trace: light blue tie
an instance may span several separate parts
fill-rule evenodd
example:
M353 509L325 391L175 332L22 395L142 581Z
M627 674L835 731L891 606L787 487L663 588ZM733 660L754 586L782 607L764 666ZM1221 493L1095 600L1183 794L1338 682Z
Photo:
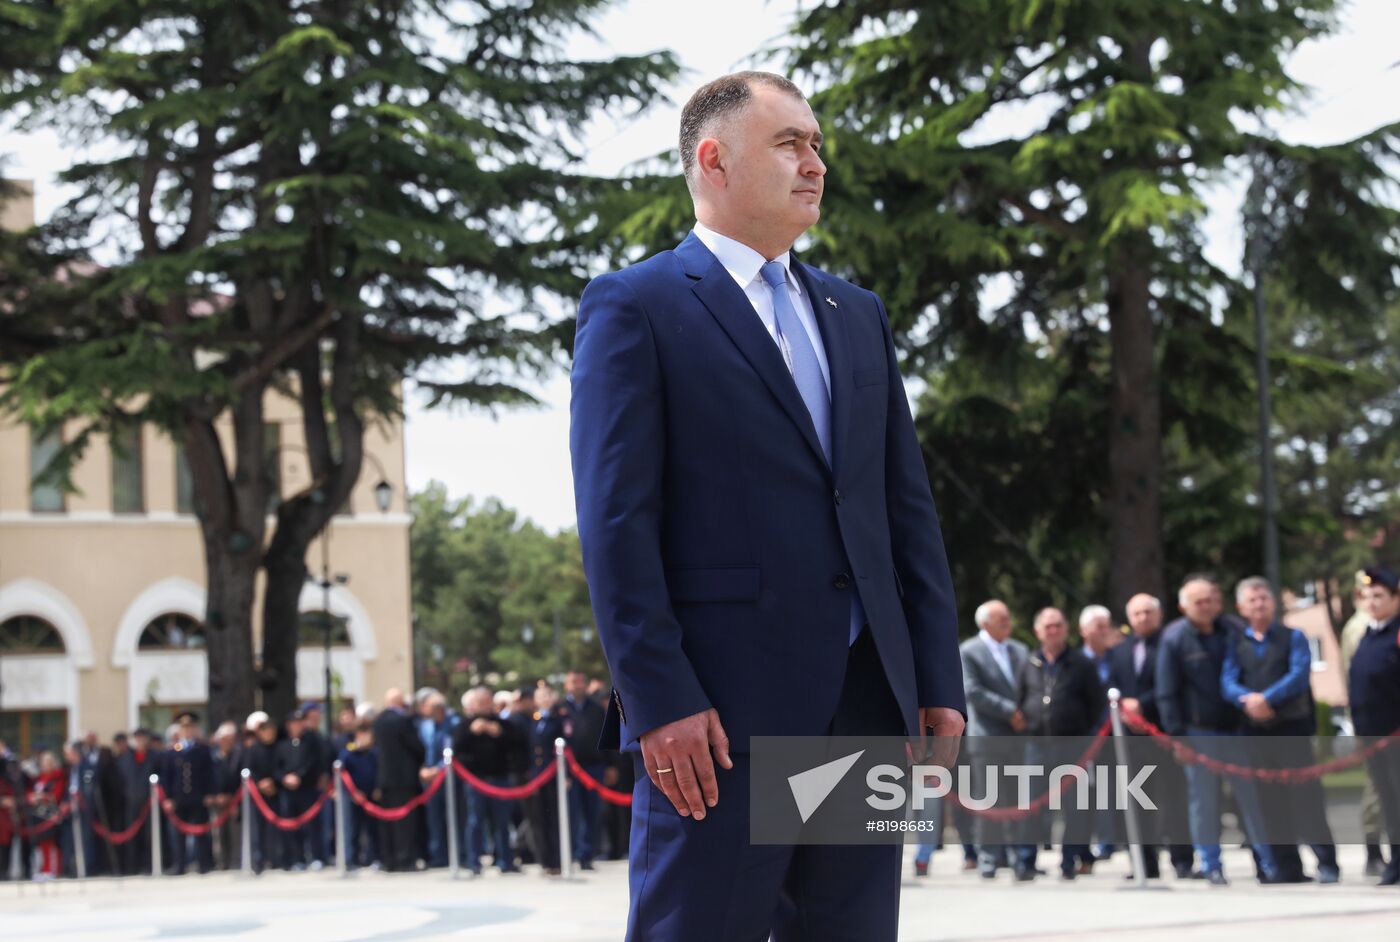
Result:
M786 283L786 269L780 261L769 261L762 266L760 274L771 290L779 343L787 352L786 359L799 393L812 419L823 452L830 467L832 462L830 394L816 353L807 331L795 312ZM866 620L858 589L853 584L849 642L854 643Z

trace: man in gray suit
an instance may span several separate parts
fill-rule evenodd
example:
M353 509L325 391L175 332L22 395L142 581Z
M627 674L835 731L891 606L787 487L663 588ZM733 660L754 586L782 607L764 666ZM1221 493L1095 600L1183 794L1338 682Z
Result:
M990 600L979 606L974 615L980 633L960 646L960 650L968 712L966 748L978 750L977 737L1008 737L1020 735L1027 726L1019 705L1018 682L1029 653L1025 645L1011 638L1012 620L1008 607L1001 600ZM1007 845L1010 835L998 822L979 817L977 826L978 870L983 878L994 879L998 867L1007 862ZM985 780L974 783L977 796L985 794ZM974 762L974 770L983 764Z

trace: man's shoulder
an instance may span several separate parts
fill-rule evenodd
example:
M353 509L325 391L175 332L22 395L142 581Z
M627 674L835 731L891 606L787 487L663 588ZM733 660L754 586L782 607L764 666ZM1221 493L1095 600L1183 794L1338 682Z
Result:
M985 645L982 644L979 636L974 636L967 639L960 644L960 650L965 653L971 653L981 649L985 649Z

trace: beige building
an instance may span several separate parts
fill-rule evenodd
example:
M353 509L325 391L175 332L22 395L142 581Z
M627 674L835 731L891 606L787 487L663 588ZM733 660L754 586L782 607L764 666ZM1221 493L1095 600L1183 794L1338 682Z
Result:
M201 623L205 610L203 556L188 477L175 442L151 425L135 429L115 449L107 439L96 439L73 472L77 492L66 494L34 480L60 442L0 416L0 737L22 752L94 731L104 737L143 724L163 727L178 710L207 702L207 666ZM330 525L329 552L332 577L346 576L328 591L332 628L331 666L336 698L375 699L388 686L410 686L412 671L409 533L401 423L373 423L367 430L364 470L346 510ZM296 403L270 394L266 402L270 464L282 495L295 493L311 483ZM300 697L319 700L325 696L324 589L308 582L299 603L304 614L297 686ZM32 203L21 216L13 200L3 215L6 225L22 226L32 218ZM322 551L319 541L310 548L307 567L320 578ZM253 624L255 652L261 648L261 625Z

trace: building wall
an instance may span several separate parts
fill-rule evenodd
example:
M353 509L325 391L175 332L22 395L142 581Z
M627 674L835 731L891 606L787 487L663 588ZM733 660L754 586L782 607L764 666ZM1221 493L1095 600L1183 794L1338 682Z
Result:
M204 653L136 652L140 631L157 615L176 611L202 620L204 575L201 540L194 517L176 512L176 452L173 442L155 427L143 428L143 514L113 514L110 444L98 438L73 472L78 493L68 495L64 513L30 512L30 434L28 428L0 418L0 621L17 614L37 615L58 626L68 651L63 655L0 655L0 711L24 707L67 708L70 736L92 729L104 737L134 725L147 690L155 690L158 701L186 703L207 682ZM332 650L333 667L343 676L346 694L377 699L386 687L411 685L411 615L407 511L401 424L380 422L366 432L366 448L370 455L350 502L350 513L336 517L330 528L331 572L349 576L348 584L333 589L331 611L349 618L352 647ZM279 424L282 444L278 462L283 495L303 490L311 482L295 402L269 394L266 420ZM298 693L312 699L323 695L323 651L319 648L299 653ZM379 511L373 490L382 478L394 488L388 512ZM300 605L304 611L322 608L321 589L309 585ZM319 577L321 550L319 542L310 547L307 566ZM261 645L260 618L254 617L255 652Z

